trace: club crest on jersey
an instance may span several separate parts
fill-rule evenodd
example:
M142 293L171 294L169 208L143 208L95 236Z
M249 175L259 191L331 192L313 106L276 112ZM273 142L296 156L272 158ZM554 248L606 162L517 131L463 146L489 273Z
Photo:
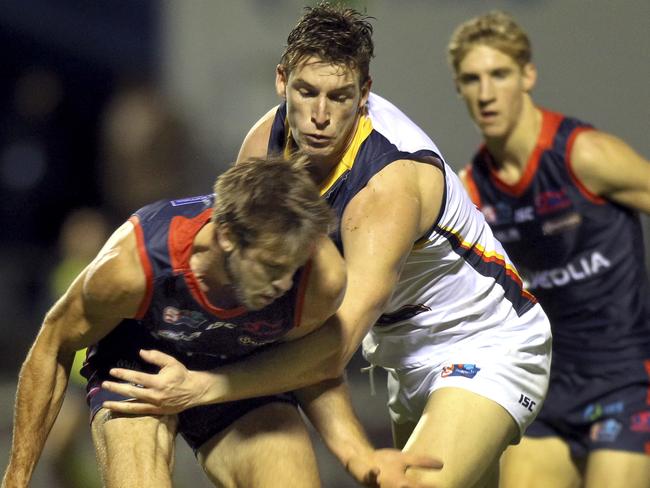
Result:
M535 205L537 214L542 215L553 213L571 206L571 201L567 193L565 188L560 188L559 190L542 192L538 194L535 200Z
M451 365L444 366L441 375L442 377L459 376L465 377L470 379L475 377L475 376L480 370L476 364L449 364Z
M644 412L639 412L633 415L630 420L630 430L635 432L639 432L650 433L650 411L642 411Z

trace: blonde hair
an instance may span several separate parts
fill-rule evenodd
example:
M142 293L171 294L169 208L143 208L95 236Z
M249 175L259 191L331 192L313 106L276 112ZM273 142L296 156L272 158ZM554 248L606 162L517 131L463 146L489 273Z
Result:
M501 11L493 11L471 19L459 25L452 34L448 47L448 60L455 73L457 73L461 62L470 49L478 45L486 45L498 50L509 56L522 68L532 60L532 54L530 41L526 33L515 21L511 16Z
M322 198L306 167L306 157L295 156L290 159L275 157L252 159L236 164L218 177L214 187L216 196L212 216L214 222L228 227L239 246L245 247L265 241L278 241L284 239L295 243L296 249L309 244L320 235L327 235L334 223L333 213L326 201Z

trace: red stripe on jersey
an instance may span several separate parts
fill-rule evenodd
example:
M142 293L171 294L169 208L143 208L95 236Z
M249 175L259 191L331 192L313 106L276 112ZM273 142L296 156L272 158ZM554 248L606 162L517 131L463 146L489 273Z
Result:
M524 172L518 182L513 185L506 183L498 177L496 168L490 155L488 159L490 163L490 177L494 185L501 191L512 196L519 197L524 193L531 183L537 171L542 154L552 146L555 136L564 116L561 114L541 109L542 113L542 125L537 142L526 164Z
M210 303L205 295L201 290L199 283L190 266L190 260L195 237L199 231L209 220L212 210L207 209L191 219L181 216L172 217L169 228L168 250L172 267L175 273L183 274L189 290L195 300L208 311L217 316L225 319L237 316L247 312L243 306L231 309L224 309L217 307Z
M592 127L581 127L574 129L569 137L566 147L565 160L568 172L572 180L583 196L593 203L596 204L602 204L606 203L606 200L595 194L588 189L576 175L573 169L571 159L571 153L576 137L585 131L594 130Z
M153 272L146 248L143 231L138 217L135 215L128 220L134 225L134 232L136 237L137 249L140 260L145 277L145 293L135 317L137 319L142 319L149 307L153 292Z

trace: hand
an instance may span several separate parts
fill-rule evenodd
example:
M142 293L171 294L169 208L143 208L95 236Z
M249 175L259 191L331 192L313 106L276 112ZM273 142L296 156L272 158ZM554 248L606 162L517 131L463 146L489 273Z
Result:
M170 355L154 350L140 350L140 356L146 361L160 367L158 374L149 374L128 369L114 368L109 371L111 375L128 383L108 381L102 382L102 388L129 398L134 398L136 401L107 401L103 403L104 407L116 412L130 414L147 414L160 415L175 414L199 404L199 400L203 392L193 379L193 372L185 368L183 364Z
M403 452L396 449L379 449L372 452L370 456L364 458L360 457L351 459L346 466L352 476L365 486L376 488L435 488L435 486L408 479L405 474L409 467L440 470L444 464L440 461L426 456Z

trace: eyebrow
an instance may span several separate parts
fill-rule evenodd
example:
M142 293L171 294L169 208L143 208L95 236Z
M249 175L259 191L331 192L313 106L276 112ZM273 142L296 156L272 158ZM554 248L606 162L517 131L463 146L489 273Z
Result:
M355 83L351 81L351 83L334 89L329 91L328 93L336 94L345 92L354 91L355 87ZM298 78L292 83L294 87L302 87L316 90L319 88L305 80L301 78Z

